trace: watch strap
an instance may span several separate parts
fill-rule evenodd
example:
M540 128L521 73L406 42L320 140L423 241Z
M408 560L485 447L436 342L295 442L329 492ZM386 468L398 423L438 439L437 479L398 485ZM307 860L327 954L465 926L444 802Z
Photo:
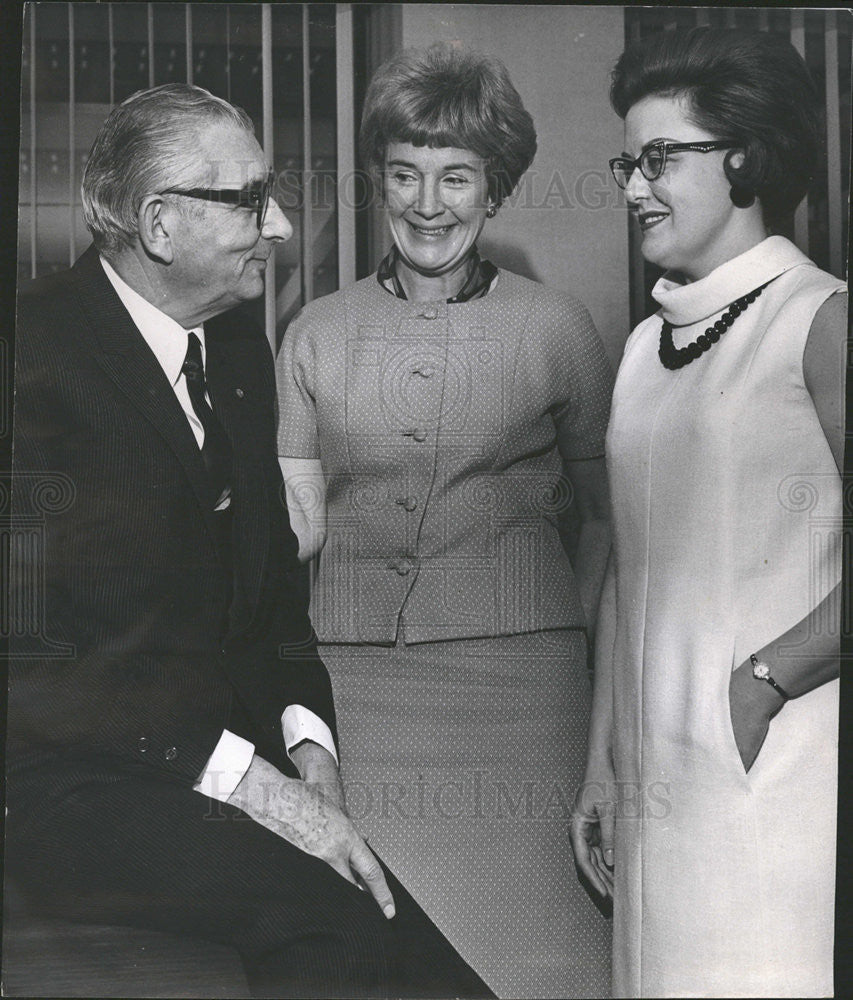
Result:
M786 702L790 697L786 691L771 677L769 665L759 660L756 654L750 654L749 658L752 665L753 676L757 679L766 681Z

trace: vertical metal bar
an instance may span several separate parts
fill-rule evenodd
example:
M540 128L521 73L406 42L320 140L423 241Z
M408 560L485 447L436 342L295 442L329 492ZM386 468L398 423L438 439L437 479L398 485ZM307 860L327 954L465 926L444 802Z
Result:
M646 266L642 251L642 239L640 231L630 212L626 211L626 221L628 229L630 278L630 321L632 329L645 317L646 305L645 282ZM631 25L629 43L639 42L642 36L640 22L635 19Z
M731 7L727 7L725 14L725 24L727 28L737 28L737 23L735 9Z
M758 11L758 26L760 31L768 31L770 26L769 21L769 11L765 8L760 8Z
M710 14L707 8L695 8L696 16L696 25L699 27L705 27L710 26Z
M262 113L264 154L269 164L274 166L274 128L272 62L272 9L270 4L263 4L261 8L261 22L262 36L261 43L262 67ZM274 250L270 255L267 264L265 282L265 333L274 353L276 348L276 255Z
M338 288L345 287L356 281L356 217L354 200L357 190L355 183L355 140L353 78L354 70L353 43L353 13L351 3L338 3L336 7L336 23L335 44L336 52L337 142L336 160L337 172L338 252Z
M842 164L840 140L840 106L839 93L840 89L837 14L836 10L826 10L824 14L825 20L825 80L826 96L828 223L830 271L842 278L842 207L841 184Z
M67 3L68 13L69 78L68 121L69 138L68 140L69 158L69 266L73 265L76 258L76 194L75 190L76 182L76 92L75 81L76 69L75 46L75 24L73 3Z
M185 31L186 53L186 82L192 86L193 81L193 37L192 14L191 3L185 3Z
M804 253L809 254L808 211L808 200L804 198L795 211L794 222L794 241ZM791 12L790 42L801 56L805 59L805 36L804 13L803 8L793 8Z
M312 184L312 162L310 58L310 31L309 4L302 4L302 91L303 137L301 239L302 273L302 301L303 305L313 300L313 273L314 269L313 250L313 234L311 196Z
M114 22L113 3L107 3L108 27L108 50L109 78L109 101L111 109L115 104L115 39Z
M148 50L148 84L149 88L153 88L155 84L154 49L154 16L153 3L147 3L147 28Z
M230 102L232 98L231 95L231 76L232 68L231 64L232 60L231 45L231 9L230 4L226 4L225 11L226 33L226 99Z
M37 278L38 219L37 149L36 78L36 19L37 3L30 3L27 8L30 20L30 182L31 231L30 236L31 278Z

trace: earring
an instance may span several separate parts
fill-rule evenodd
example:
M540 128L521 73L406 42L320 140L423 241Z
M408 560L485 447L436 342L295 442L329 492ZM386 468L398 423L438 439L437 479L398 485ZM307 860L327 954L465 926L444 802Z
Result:
M732 185L730 192L730 197L733 204L739 208L749 208L754 204L755 198L755 194L748 188L736 185Z
M486 216L490 219L494 218L497 213L498 206L494 204L490 204L487 209Z

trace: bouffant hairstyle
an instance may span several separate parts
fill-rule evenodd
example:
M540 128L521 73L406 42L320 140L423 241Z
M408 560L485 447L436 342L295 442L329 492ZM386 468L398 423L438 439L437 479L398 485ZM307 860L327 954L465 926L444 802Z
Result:
M744 32L727 29L698 28L687 31L659 32L627 48L613 69L610 96L615 112L624 119L631 107L647 95L680 96L687 100L692 121L719 139L732 139L744 153L744 163L736 169L731 163L732 151L724 158L725 169L735 203L754 195L759 199L766 224L774 228L791 214L805 194L814 175L822 144L821 115L817 92L804 61L787 40L767 32Z
M501 61L439 42L423 50L407 49L384 63L374 74L366 94L359 139L362 161L377 182L381 175L388 143L405 142L418 146L467 148L485 160L490 198L498 204L511 193L534 158L537 145L533 122Z

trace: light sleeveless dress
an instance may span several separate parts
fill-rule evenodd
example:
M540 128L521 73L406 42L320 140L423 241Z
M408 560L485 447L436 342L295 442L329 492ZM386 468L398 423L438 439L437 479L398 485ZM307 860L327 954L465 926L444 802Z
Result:
M614 655L615 764L621 795L617 817L614 916L614 996L824 996L832 994L838 684L837 680L787 703L774 720L754 766L745 774L733 736L728 699L730 673L754 652L783 634L818 605L841 578L841 482L803 377L802 359L812 319L828 297L845 289L844 283L819 269L786 239L775 235L693 284L681 285L664 276L653 291L663 310L640 325L629 339L618 376L607 440L617 566L617 616ZM673 324L675 347L684 347L714 322L732 301L767 282L766 289L709 351L677 372L665 369L657 356L662 316Z

